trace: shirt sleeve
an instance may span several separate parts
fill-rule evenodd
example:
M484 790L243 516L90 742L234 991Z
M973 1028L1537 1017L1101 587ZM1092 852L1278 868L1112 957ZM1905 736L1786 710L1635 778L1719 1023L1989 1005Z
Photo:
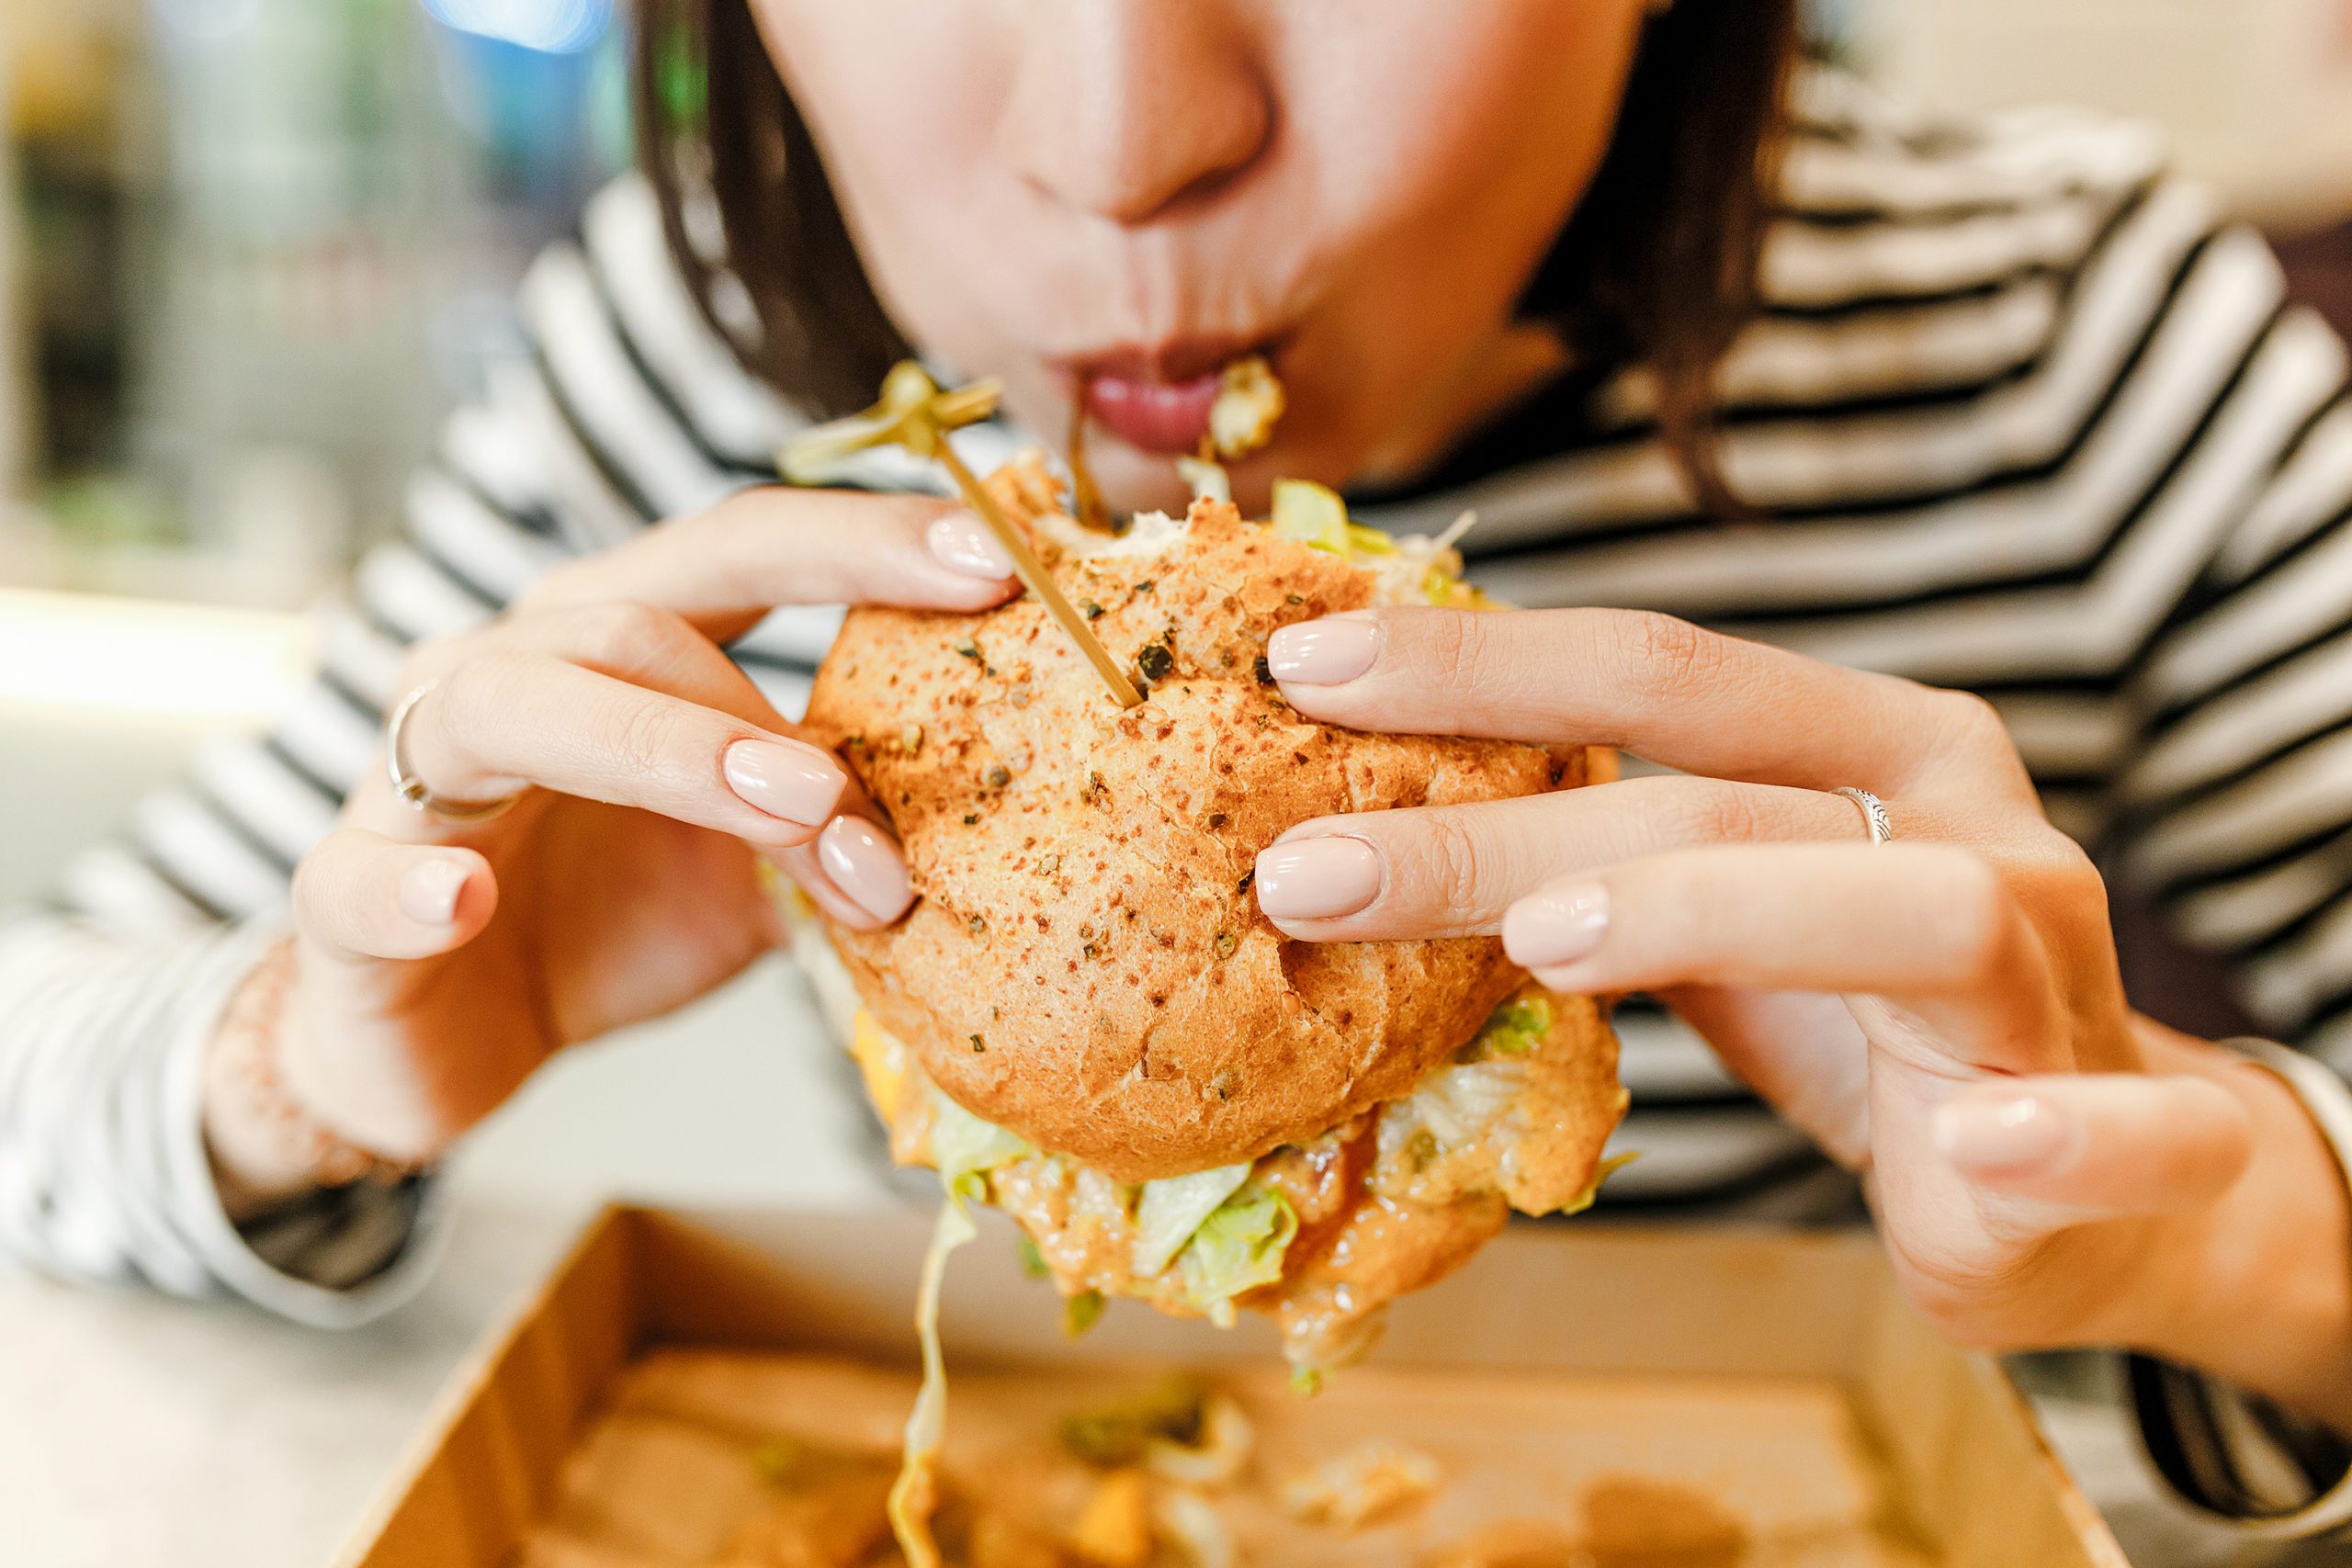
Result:
M322 607L318 676L266 733L207 748L178 781L141 800L121 835L76 854L46 903L0 916L0 1255L51 1274L195 1294L235 1294L297 1320L333 1326L370 1317L409 1294L434 1257L436 1205L429 1178L308 1193L238 1227L221 1211L199 1129L202 1056L232 993L283 928L289 875L305 852L332 829L347 790L378 758L381 727L408 644L478 626L552 565L628 536L653 518L695 510L774 472L761 466L794 422L736 366L670 265L650 190L632 176L593 202L579 240L554 246L532 266L520 297L532 354L496 375L486 399L457 413L411 488L402 535L366 554L347 589ZM763 654L758 635L737 656L776 701L797 706L809 650L787 634Z

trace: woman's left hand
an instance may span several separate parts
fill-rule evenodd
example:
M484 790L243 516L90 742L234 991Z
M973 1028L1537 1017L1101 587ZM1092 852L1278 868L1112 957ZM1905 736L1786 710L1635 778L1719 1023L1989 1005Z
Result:
M1920 1307L1953 1337L1985 1346L2168 1342L2196 1279L2177 1277L2184 1236L2247 1169L2259 1110L2244 1066L2136 1019L2124 1001L2102 881L2084 853L2048 822L2000 720L1982 699L1820 662L1649 614L1595 610L1488 614L1396 608L1285 627L1269 644L1269 665L1297 711L1320 721L1370 729L1616 746L1687 775L1646 777L1509 802L1327 818L1299 826L1258 859L1261 908L1289 935L1306 940L1374 940L1501 932L1511 957L1562 992L1657 994L1709 1039L1731 1069L1845 1165L1865 1172L1896 1269ZM1843 785L1872 792L1890 811L1894 841L1874 845Z

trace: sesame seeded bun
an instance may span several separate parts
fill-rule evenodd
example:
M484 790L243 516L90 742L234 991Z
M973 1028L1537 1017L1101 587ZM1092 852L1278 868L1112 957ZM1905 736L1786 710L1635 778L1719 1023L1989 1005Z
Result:
M1400 597L1382 574L1201 501L1182 524L1147 518L1115 542L1082 534L1059 515L1043 469L1016 465L991 482L1029 525L1060 585L1147 693L1143 706L1122 711L1034 598L967 617L876 608L854 609L817 678L807 723L843 758L892 821L912 868L920 902L888 931L830 934L865 1003L945 1093L975 1114L1125 1180L1147 1180L1250 1159L1402 1094L1468 1041L1523 977L1494 939L1319 944L1291 942L1259 914L1249 883L1255 855L1293 825L1321 814L1515 797L1587 782L1587 753L1497 742L1363 734L1307 722L1283 702L1261 660L1268 636L1279 626Z

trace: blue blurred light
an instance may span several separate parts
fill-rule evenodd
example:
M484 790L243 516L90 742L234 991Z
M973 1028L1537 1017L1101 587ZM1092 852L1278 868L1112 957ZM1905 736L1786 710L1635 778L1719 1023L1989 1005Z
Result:
M427 13L455 32L505 42L541 53L573 54L592 47L605 36L613 20L613 0L422 0Z

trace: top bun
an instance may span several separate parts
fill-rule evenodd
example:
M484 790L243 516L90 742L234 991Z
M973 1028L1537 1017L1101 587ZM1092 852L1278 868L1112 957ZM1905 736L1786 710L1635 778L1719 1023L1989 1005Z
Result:
M1229 503L1196 502L1183 525L1148 517L1118 541L1083 534L1059 517L1043 469L1014 468L990 482L1029 526L1062 588L1147 694L1143 706L1123 711L1034 597L978 615L854 609L817 677L807 724L849 764L896 826L921 899L900 923L878 933L832 929L832 940L866 1005L950 1097L978 1116L1125 1180L1148 1180L1253 1158L1401 1094L1467 1041L1523 977L1494 939L1314 944L1290 941L1259 913L1250 886L1255 855L1290 828L1318 814L1510 798L1586 782L1586 754L1510 743L1359 733L1307 722L1283 701L1261 662L1268 636L1282 626L1379 603L1376 573L1240 517Z

